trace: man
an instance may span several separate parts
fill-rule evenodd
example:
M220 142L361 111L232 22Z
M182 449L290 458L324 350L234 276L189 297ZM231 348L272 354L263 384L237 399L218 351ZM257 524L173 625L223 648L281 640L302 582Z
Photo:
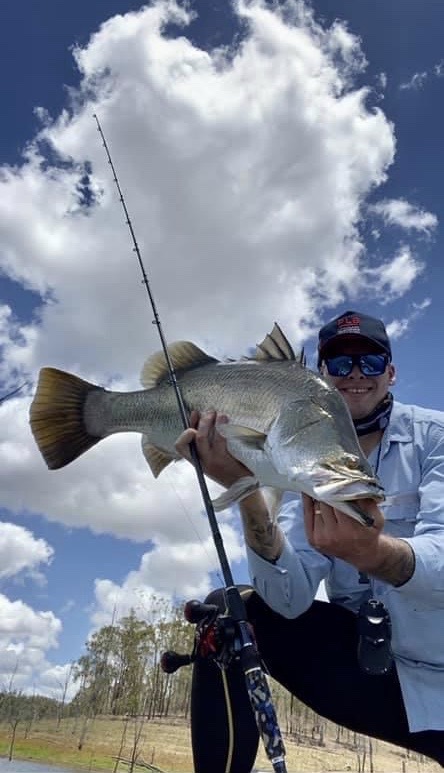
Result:
M339 390L349 408L363 450L385 489L386 500L378 506L368 499L360 502L375 519L372 527L363 526L340 511L302 495L302 512L298 500L287 501L273 521L260 490L254 492L240 503L252 589L242 591L262 659L268 672L304 703L326 718L356 731L423 753L444 765L444 413L394 402L389 388L396 382L390 342L383 321L349 310L324 326L319 332L318 365L321 375ZM256 757L258 736L242 676L236 663L224 675L210 659L199 658L194 665L192 703L192 737L196 773L249 773ZM250 472L228 453L225 441L217 431L217 425L230 419L211 413L193 417L193 427L179 437L176 450L189 459L188 443L194 438L206 474L227 488ZM358 657L358 612L369 598L383 602L391 620L394 665L384 674L369 674ZM321 580L325 582L330 604L313 599ZM216 591L207 599L223 606L223 593Z

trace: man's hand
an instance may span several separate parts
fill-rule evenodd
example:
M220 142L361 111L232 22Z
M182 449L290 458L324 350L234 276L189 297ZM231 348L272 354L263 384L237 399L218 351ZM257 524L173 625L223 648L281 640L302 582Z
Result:
M190 443L194 440L204 473L216 482L227 488L241 478L252 474L250 470L229 453L225 438L217 431L217 427L228 422L228 417L215 411L210 411L200 414L196 411L192 411L190 419L191 427L183 432L176 441L175 448L179 454L191 462Z
M229 453L225 438L217 432L217 427L229 421L224 414L217 415L215 411L210 411L200 415L197 411L193 411L190 418L191 427L183 432L176 442L175 447L179 454L192 462L189 445L194 439L204 473L221 485L227 488L241 478L252 475L251 471ZM246 542L256 552L267 560L276 560L282 552L284 539L281 531L274 518L269 512L261 492L256 490L240 503L240 509Z
M323 503L316 502L303 493L303 504L305 528L309 543L320 552L333 557L339 558L354 566L360 571L376 577L397 587L408 581L414 572L415 560L413 551L409 544L402 540L383 534L384 517L374 500L368 499L359 500L359 506L374 518L374 523L371 527L362 525L344 513Z
M308 542L320 552L342 559L356 566L362 562L366 562L369 556L373 557L378 543L379 536L382 530L384 522L384 517L374 501L369 499L359 501L359 506L374 519L374 523L371 527L362 525L348 515L324 503L317 502L303 493L303 505L305 526Z

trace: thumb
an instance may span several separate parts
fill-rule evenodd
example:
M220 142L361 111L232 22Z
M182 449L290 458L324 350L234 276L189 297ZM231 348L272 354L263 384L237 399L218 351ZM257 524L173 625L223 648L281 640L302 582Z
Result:
M197 432L194 428L189 428L184 430L178 438L175 444L175 449L179 455L188 460L188 461L192 461L190 450L190 443L196 439Z

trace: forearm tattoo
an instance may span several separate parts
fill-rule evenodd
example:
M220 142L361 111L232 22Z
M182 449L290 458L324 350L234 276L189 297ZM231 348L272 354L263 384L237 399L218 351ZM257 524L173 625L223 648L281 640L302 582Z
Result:
M283 534L277 522L275 517L270 514L262 496L260 492L256 492L241 502L240 507L243 525L245 539L250 548L266 560L271 561L275 561L280 555L282 551L284 542Z
M415 568L415 555L413 550L409 544L403 540L385 536L385 549L380 560L375 565L367 570L369 574L394 586L399 587L407 582L413 575Z

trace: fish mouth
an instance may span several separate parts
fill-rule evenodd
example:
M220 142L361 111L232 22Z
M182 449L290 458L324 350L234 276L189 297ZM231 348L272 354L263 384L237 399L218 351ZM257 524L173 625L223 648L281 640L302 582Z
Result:
M358 499L372 498L376 501L382 501L386 498L382 487L374 482L367 483L363 481L338 481L333 483L329 482L322 484L313 486L313 491L316 497L321 501L352 501Z
M313 496L320 501L349 501L366 498L371 498L377 501L383 501L385 497L384 490L378 480L358 470L343 470L321 469L306 476L306 481L309 485ZM300 480L300 471L295 471L294 478Z

